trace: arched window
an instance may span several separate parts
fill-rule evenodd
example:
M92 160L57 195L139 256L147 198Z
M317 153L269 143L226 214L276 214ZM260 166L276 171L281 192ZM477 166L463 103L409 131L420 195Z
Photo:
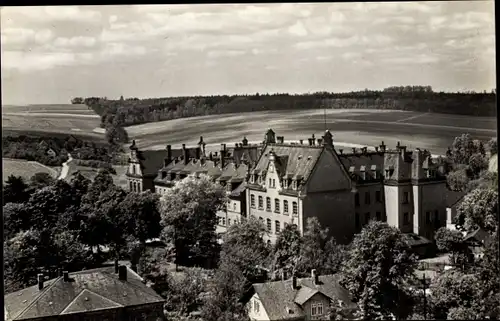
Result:
M270 212L271 210L271 199L270 197L266 197L266 210Z
M264 197L260 196L258 198L258 203L259 209L263 209L263 198Z
M276 213L280 213L280 202L278 198L275 198L275 211Z
M255 195L251 194L250 199L251 197L251 204L250 204L252 208L255 208Z
M272 224L271 219L268 218L267 221L267 228L268 232L271 232L272 228Z
M293 205L292 212L293 210L293 215L298 215L298 209L297 202L293 202L292 207Z
M131 181L130 180L129 185L130 191L133 191L133 182Z
M286 200L284 200L284 214L287 215L288 215L289 211L288 201Z
M137 192L137 182L134 181L133 184L133 191L136 192Z

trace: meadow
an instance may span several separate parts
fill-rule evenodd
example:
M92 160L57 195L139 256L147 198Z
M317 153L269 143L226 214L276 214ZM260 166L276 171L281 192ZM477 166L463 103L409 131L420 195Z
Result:
M306 143L313 133L318 139L322 136L326 127L334 136L334 143L338 147L378 146L383 140L388 147L395 146L398 141L410 148L428 149L434 154L443 155L455 137L463 133L470 133L475 139L488 140L496 135L496 119L492 117L479 117L389 110L326 110L326 125L325 121L325 110L316 110L269 111L234 114L215 115L195 117L143 124L126 127L130 140L135 139L140 149L163 149L168 143L177 148L183 143L192 146L196 145L201 135L209 147L215 148L222 143L233 144L242 140L245 135L250 142L262 142L266 129L271 128L278 134L285 137L285 141L297 141L303 138Z
M74 173L78 171L85 177L90 180L93 180L98 173L99 169L90 167L82 166L75 165L75 162L70 162L68 166L69 166L68 174L64 179L68 182L70 181ZM113 180L116 185L128 190L127 180L125 175L127 170L127 166L114 165L113 167L116 171L116 175L112 175Z
M64 105L39 105L17 106L2 106L2 132L15 131L26 132L24 131L54 133L77 134L83 136L90 136L94 138L104 138L103 132L100 133L95 129L100 127L100 117L91 110L85 105L77 105L68 104Z
M58 177L59 173L57 169L46 166L37 162L17 159L11 159L3 158L2 163L3 181L5 182L10 175L19 176L23 178L25 182L28 182L33 175L40 172L47 173L56 179Z

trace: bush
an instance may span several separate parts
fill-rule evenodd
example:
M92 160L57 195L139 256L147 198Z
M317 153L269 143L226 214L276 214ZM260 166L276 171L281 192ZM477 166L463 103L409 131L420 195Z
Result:
M74 161L76 166L82 166L87 167L107 169L110 173L116 175L116 171L111 164L106 162L95 160L89 160L75 159Z

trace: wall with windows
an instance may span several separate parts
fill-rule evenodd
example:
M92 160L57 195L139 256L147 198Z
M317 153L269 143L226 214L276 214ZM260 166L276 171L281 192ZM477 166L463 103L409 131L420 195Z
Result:
M305 316L305 320L318 320L327 313L328 307L329 309L330 299L321 293L318 293L312 297L302 306Z
M255 293L246 305L246 308L248 312L248 315L251 320L260 321L270 320L266 312L258 295Z
M141 192L144 190L143 183L142 179L138 178L130 178L129 176L128 181L128 187L130 192Z
M413 220L414 228L414 232L431 240L433 239L435 231L440 227L446 226L447 213L445 201L447 192L446 182L431 182L429 183L421 184L413 187L413 192L415 201L413 205L415 214Z
M302 211L301 206L301 200L293 196L280 195L278 187L276 188L268 188L266 192L258 191L247 189L247 212L249 215L261 220L268 230L268 235L264 236L265 241L269 240L273 243L275 242L280 232L285 226L285 224L297 224L300 230L303 228L301 220ZM294 215L294 209L296 210Z
M387 221L385 210L384 188L382 184L378 183L374 184L357 186L357 193L354 194L355 220L355 228L356 232L361 231L362 227L367 224L370 220Z
M409 233L413 232L413 215L414 211L413 192L411 182L406 184L400 184L396 186L389 185L385 185L384 188L387 223L392 226L399 228L404 233Z

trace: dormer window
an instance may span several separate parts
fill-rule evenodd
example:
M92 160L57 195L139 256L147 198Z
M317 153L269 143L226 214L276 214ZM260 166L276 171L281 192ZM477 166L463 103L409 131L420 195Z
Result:
M283 188L286 189L288 188L288 179L286 178L284 179L283 180Z
M365 166L361 166L360 169L362 179L365 180L367 179L365 168Z
M251 183L254 184L255 182L255 174L252 174L251 177Z
M293 190L297 190L297 180L294 179L292 185Z
M132 174L135 175L136 173L136 166L134 163L132 166Z

